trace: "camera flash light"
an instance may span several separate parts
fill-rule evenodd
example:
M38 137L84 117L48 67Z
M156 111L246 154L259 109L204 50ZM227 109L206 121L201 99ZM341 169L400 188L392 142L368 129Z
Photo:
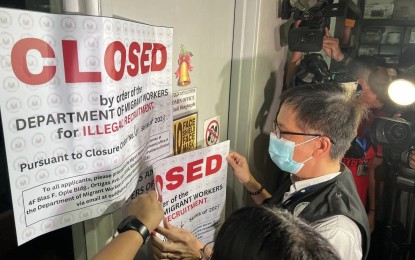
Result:
M391 100L400 105L408 105L412 104L415 100L415 85L410 81L403 79L398 79L391 82L388 87L388 93Z

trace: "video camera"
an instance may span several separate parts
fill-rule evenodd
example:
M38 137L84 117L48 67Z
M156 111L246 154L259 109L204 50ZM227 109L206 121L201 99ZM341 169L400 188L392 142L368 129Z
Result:
M409 168L409 155L415 148L415 100L414 96L415 92L415 61L414 56L415 52L415 48L407 48L401 55L397 72L396 79L391 80L387 77L383 76L377 72L369 76L369 84L372 86L378 86L377 90L384 89L384 93L377 91L376 94L384 103L382 110L391 115L399 113L401 118L378 117L374 119L371 129L371 136L372 142L382 145L384 155L390 165L394 166L397 171L403 176L415 179L415 169Z
M314 6L309 7L310 0L282 0L281 5L281 12L280 16L282 19L286 19L290 18L292 13L294 20L302 20L298 28L292 28L288 33L288 46L291 51L310 52L317 52L321 50L326 27L328 28L330 24L330 17L336 16L337 6L333 4L333 0L317 0L317 2Z
M356 81L354 77L346 70L342 70L330 71L328 67L321 54L317 53L312 53L305 55L303 59L299 65L296 74L296 80L295 85L300 85L316 83L325 83L329 82L334 81L338 83L347 83Z
M415 143L415 123L399 118L378 117L374 119L371 129L371 137L372 143L382 145L384 155L395 164L400 163L405 167L409 169L409 153L414 149Z

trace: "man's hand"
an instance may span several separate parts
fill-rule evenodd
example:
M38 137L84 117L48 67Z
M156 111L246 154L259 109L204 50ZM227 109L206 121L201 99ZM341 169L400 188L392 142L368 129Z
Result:
M249 167L245 157L235 152L231 152L226 158L228 163L232 168L234 172L235 175L240 183L244 185L251 181L252 175L249 169Z
M253 196L254 201L258 204L260 204L266 199L270 198L271 196L258 181L254 178L249 169L249 166L245 157L235 152L231 152L226 158L228 163L232 168L237 179L250 193L254 193Z
M167 238L168 242L164 242L159 238L155 236L152 237L152 243L154 258L157 259L182 259L189 260L198 259L200 255L200 250L204 245L199 241L188 231L184 229L175 227L164 220L164 225L166 228L159 226L156 231Z
M409 166L411 169L415 169L415 151L411 151L409 157Z
M338 62L342 61L344 58L344 56L340 48L339 39L332 37L328 29L329 28L325 28L325 36L323 40L323 50L327 56L328 56L332 59Z
M160 223L163 218L163 211L161 206L157 198L157 193L153 190L146 194L142 194L132 201L130 205L128 210L128 214L134 216L138 219L148 228L150 232L154 231Z

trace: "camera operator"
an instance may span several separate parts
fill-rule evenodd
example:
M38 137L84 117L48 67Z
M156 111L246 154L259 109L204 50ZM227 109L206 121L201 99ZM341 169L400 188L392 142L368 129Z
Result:
M346 59L340 48L339 39L331 36L328 28L326 26L325 31L325 35L323 41L322 49L326 55L336 62L345 62ZM284 90L295 85L295 76L297 69L301 62L304 56L304 52L295 51L291 53L291 57L288 62L285 77L284 86ZM295 21L295 27L299 27L301 20Z
M391 78L394 79L404 79L412 81L415 85L415 47L407 47L401 54L399 58L399 62L397 68L394 75L390 75L391 77L387 78L383 75L378 72L372 74L368 82L381 86L382 87L375 89L376 95L387 101L383 109L386 113L394 118L401 118L411 123L415 123L415 115L414 106L400 106L396 104L392 101L388 95L388 86L391 82ZM406 164L410 169L415 169L415 152L409 149L408 154L408 160Z
M414 125L415 121L414 106L409 104L412 103L410 91L401 89L406 87L410 88L410 82L415 83L415 47L409 47L401 53L394 77L398 81L392 81L378 72L372 73L368 81L384 87L376 89L377 93L385 102L383 109L389 115L375 118L371 134L373 142L382 146L384 159L382 165L377 169L376 179L379 189L379 202L377 221L380 228L377 228L372 239L374 247L370 248L375 258L390 259L412 259L415 254L415 249L413 239L409 234L413 234L413 199L415 175L415 154L413 150L414 142ZM398 96L390 95L392 89L398 90L396 93L403 94L405 100L399 100Z
M361 88L361 92L360 97L368 106L371 112L368 117L361 123L357 134L345 156L342 161L348 166L352 173L360 197L363 204L366 208L371 231L374 231L376 220L376 185L375 172L378 167L383 164L383 155L381 146L371 144L370 131L374 118L381 116L389 116L382 110L386 99L378 93L383 93L387 90L384 85L372 80L375 73L378 78L383 78L387 80L389 78L385 63L382 59L372 56L363 55L352 59L346 65L347 69L356 79Z

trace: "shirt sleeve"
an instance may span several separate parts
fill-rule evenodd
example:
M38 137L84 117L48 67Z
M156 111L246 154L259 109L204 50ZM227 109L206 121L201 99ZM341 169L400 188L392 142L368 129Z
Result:
M312 225L321 235L329 241L329 242L337 252L340 258L345 260L354 259L362 259L362 240L360 231L358 227L354 221L342 215L337 215L322 220Z

